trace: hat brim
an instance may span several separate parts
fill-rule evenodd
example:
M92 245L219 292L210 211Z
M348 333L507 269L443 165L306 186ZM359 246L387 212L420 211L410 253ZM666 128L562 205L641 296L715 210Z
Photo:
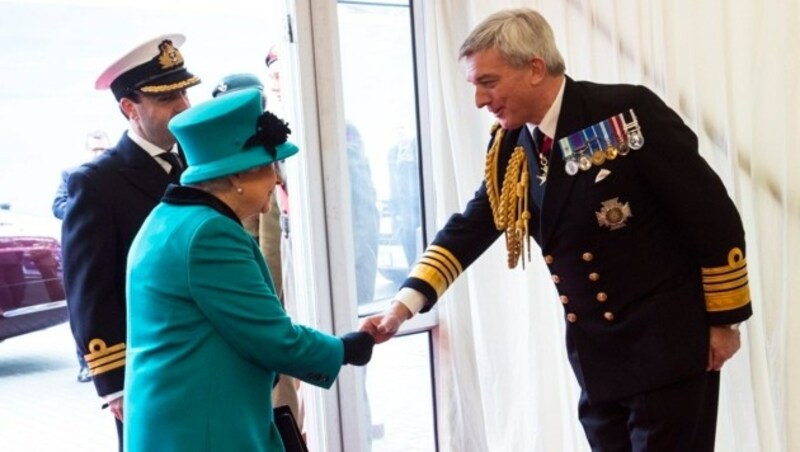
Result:
M182 174L180 180L181 184L186 185L210 180L234 174L254 168L267 165L287 158L296 154L300 149L294 144L288 141L275 147L275 157L261 146L257 146L228 157L204 164L189 166Z

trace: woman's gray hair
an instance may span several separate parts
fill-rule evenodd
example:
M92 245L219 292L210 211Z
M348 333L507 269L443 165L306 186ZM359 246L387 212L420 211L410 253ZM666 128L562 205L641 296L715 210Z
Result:
M199 189L212 194L222 193L231 190L233 186L229 175L224 176L208 180L196 182L191 184L187 184L188 186Z
M212 179L193 183L186 185L195 188L214 194L225 192L235 188L230 178L233 174L229 174ZM253 172L257 171L264 166L268 166L270 164L255 167L247 170L241 171L237 174Z
M495 48L506 59L511 66L520 68L530 63L533 58L538 57L544 61L549 73L553 75L562 75L565 71L564 61L556 45L552 29L542 15L531 9L523 8L500 11L491 15L474 28L459 49L459 60L478 52L484 51Z

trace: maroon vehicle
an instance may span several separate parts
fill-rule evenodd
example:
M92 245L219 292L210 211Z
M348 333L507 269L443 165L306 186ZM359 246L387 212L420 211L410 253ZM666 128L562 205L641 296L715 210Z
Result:
M39 330L65 322L68 318L63 281L61 250L57 229L42 225L49 224L48 220L40 221L0 209L0 341L16 336Z

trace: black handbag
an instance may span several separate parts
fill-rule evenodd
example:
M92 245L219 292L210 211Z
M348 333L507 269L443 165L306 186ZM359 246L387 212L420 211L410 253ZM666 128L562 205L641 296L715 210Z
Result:
M283 405L273 409L274 420L284 445L286 452L308 452L307 446L294 416L288 405Z

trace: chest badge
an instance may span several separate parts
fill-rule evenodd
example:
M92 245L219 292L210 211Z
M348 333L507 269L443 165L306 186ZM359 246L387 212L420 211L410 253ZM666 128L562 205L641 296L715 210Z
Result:
M631 209L628 203L620 203L617 197L601 202L602 206L599 212L595 212L598 222L601 227L608 227L611 231L626 227L626 222L632 215Z

